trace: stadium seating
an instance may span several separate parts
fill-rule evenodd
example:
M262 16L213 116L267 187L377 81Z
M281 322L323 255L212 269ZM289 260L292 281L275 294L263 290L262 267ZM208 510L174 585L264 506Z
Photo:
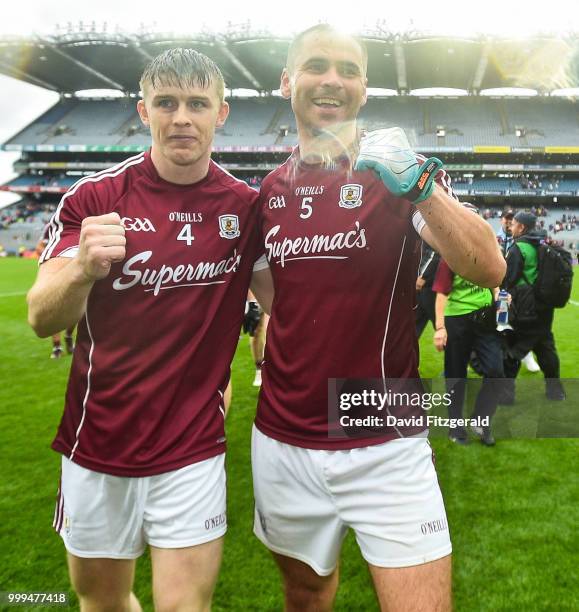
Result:
M421 148L432 146L453 147L494 146L576 146L579 141L579 122L576 103L565 99L498 99L475 96L439 99L406 97L370 98L360 114L361 124L369 130L385 127L399 126L405 129L412 145ZM146 147L150 140L148 132L140 124L133 99L101 100L63 100L10 140L7 145L86 145L119 146L136 145ZM225 127L217 132L215 144L217 148L285 145L292 146L297 142L296 126L289 102L278 97L258 97L230 99L231 112ZM444 128L444 135L437 134L437 128ZM517 128L521 131L518 137L515 132Z

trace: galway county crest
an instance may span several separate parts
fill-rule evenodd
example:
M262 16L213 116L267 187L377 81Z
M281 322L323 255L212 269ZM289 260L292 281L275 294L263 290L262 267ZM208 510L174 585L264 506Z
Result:
M239 224L238 215L220 215L219 218L219 229L220 227L219 235L224 238L233 239L240 236Z
M361 206L362 201L362 195L363 187L359 184L347 184L342 186L341 185L339 206L350 209Z

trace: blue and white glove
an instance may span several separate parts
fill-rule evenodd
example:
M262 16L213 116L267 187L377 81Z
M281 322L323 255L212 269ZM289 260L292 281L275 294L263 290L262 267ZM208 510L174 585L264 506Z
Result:
M355 166L356 171L372 170L377 173L387 188L394 196L406 199L416 204L425 200L431 196L434 189L436 173L443 167L443 163L437 158L433 157L428 159L421 166L417 161L404 132L401 128L396 127L373 131L364 136L360 142L360 150Z

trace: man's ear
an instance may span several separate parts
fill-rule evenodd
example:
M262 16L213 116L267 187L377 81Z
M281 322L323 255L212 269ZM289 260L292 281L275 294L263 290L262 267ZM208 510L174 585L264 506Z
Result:
M143 124L147 127L151 126L150 125L149 121L148 114L145 103L143 99L142 99L137 102L137 110L141 120Z
M287 68L284 68L282 72L280 86L280 91L282 95L285 99L291 99L291 78Z
M364 106L366 104L367 100L367 90L368 80L366 77L364 80L364 93L363 100L361 104L361 106Z
M228 117L230 108L228 103L224 101L221 105L220 109L217 116L216 127L219 128L223 126L226 121Z

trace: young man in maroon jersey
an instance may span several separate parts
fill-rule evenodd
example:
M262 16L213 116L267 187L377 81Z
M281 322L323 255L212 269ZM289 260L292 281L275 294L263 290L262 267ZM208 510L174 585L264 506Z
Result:
M456 202L439 160L428 160L422 167L413 153L408 167L393 171L382 131L360 140L355 117L366 100L366 51L358 41L321 24L298 35L291 45L281 80L281 94L290 99L297 121L299 146L288 160L263 181L260 198L262 233L276 292L268 332L262 385L252 443L252 458L256 507L254 531L272 552L282 572L287 610L331 610L338 583L338 559L342 540L351 526L369 567L382 609L405 611L450 609L450 546L445 511L424 429L384 429L374 438L330 438L328 419L328 380L333 379L418 379L418 355L413 308L422 237L462 275L485 287L497 286L504 273L504 263L490 226ZM259 300L268 311L268 303L258 294Z
M63 455L61 481L54 525L67 547L71 581L84 610L140 610L132 590L136 559L149 544L152 562L155 608L165 610L208 610L220 564L226 523L224 453L225 449L223 396L243 317L244 304L259 245L256 230L256 192L209 160L215 130L228 116L222 73L210 59L190 49L172 49L153 59L140 80L143 99L138 102L138 114L153 136L151 150L77 182L64 196L52 220L51 239L42 255L37 281L28 295L30 323L39 336L46 336L78 322L78 333L63 417L52 447Z

